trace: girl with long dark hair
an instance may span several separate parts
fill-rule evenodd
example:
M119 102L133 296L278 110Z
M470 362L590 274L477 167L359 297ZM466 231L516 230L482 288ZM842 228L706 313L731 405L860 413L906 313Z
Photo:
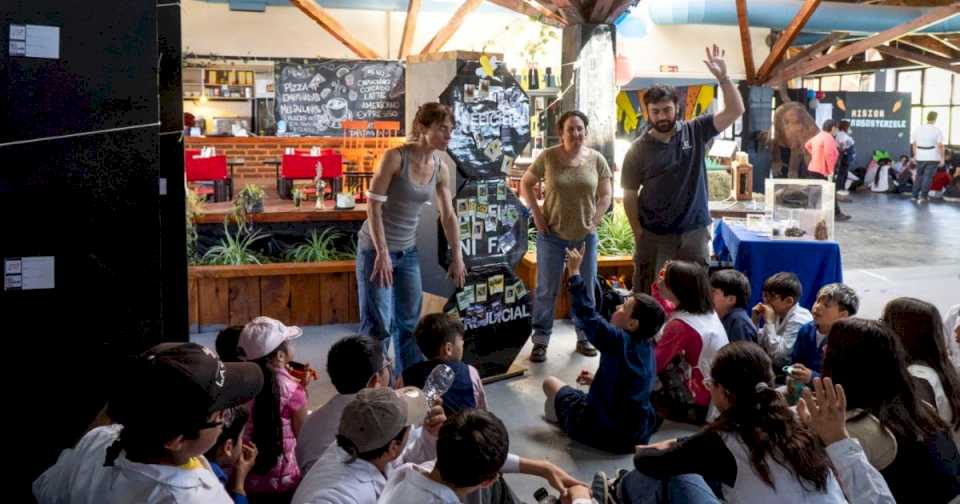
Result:
M844 388L847 399L847 427L851 436L861 443L872 465L880 471L898 502L948 502L960 494L960 457L947 425L938 416L936 410L918 397L916 381L908 372L903 347L893 330L882 322L855 318L836 321L828 337L822 373Z
M916 298L902 297L890 301L885 307L882 319L896 334L905 351L909 374L928 382L934 391L936 409L940 418L950 426L955 438L960 427L960 378L948 359L940 313L934 305Z
M245 326L239 337L238 352L245 360L258 364L264 375L264 384L251 406L252 410L244 435L245 441L254 443L258 452L255 463L246 480L246 490L259 501L268 502L275 498L280 501L288 501L302 478L295 453L296 440L307 414L307 400L305 390L301 382L289 373L287 366L293 359L293 347L292 340L302 335L302 329L292 326L288 327L276 320L268 317L257 317Z
M738 341L727 345L718 352L705 382L720 413L719 417L707 426L704 432L679 441L675 440L638 448L634 462L637 470L630 477L639 479L650 478L657 482L681 475L697 474L706 480L721 483L724 500L729 503L767 502L841 503L846 501L832 469L832 464L823 443L814 430L803 422L792 412L784 399L774 388L774 377L770 358L759 345L749 342Z

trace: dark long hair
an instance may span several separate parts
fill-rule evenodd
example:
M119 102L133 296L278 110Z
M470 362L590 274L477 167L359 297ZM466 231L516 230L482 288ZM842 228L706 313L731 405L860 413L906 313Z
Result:
M697 263L686 261L672 261L667 267L664 280L666 285L678 301L676 309L695 314L705 314L713 311L712 302L711 285L706 268Z
M254 402L252 413L253 420L251 437L258 450L258 454L252 470L255 474L266 474L274 467L283 453L283 441L280 398L281 394L276 372L271 363L278 352L287 350L287 344L285 341L269 354L255 361L261 368L264 378L264 384Z
M737 433L750 451L751 464L763 481L772 488L776 488L770 476L768 457L789 469L805 487L808 482L819 492L825 491L832 466L823 443L812 429L804 424L792 413L783 397L773 387L774 376L769 355L759 346L753 342L739 341L725 345L717 354L710 371L712 380L727 391L730 407L707 427L707 431Z
M836 322L828 335L826 353L823 364L823 376L832 378L834 382L843 386L846 393L848 409L860 408L876 416L880 422L899 438L919 440L946 430L947 426L936 414L934 410L923 405L917 396L912 379L907 370L903 348L893 331L882 322L857 318L847 318Z
M948 360L941 316L937 308L928 302L908 297L902 297L890 301L884 309L882 319L896 334L905 351L907 364L920 363L927 365L937 373L953 414L953 429L960 428L960 378L952 365Z

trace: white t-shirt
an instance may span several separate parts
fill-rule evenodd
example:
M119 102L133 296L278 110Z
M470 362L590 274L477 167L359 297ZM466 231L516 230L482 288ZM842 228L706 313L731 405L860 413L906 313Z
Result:
M188 469L181 467L139 463L128 460L122 452L112 466L104 466L106 450L118 437L123 426L115 424L90 430L73 448L63 450L56 463L33 482L33 494L39 503L106 504L132 503L232 504L232 500L204 457L198 457L196 467Z
M941 419L949 425L952 425L954 419L951 407L938 374L934 369L922 362L918 362L908 366L908 371L912 376L923 379L928 382L933 390L936 404L934 405Z
M960 324L960 305L956 305L951 308L947 314L944 321L944 330L945 342L948 352L950 361L958 372L960 372L960 344L957 343L955 336L956 327Z
M450 487L432 480L428 476L433 469L433 461L421 465L411 464L406 464L396 469L391 476L377 504L407 504L411 503L424 504L461 504L460 499Z
M938 146L943 143L943 133L935 125L929 124L923 124L917 128L912 137L912 141L917 147L916 161L920 162L925 161L941 161Z

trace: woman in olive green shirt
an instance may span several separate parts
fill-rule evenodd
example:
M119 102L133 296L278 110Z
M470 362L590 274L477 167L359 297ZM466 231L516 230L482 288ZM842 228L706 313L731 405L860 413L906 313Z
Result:
M597 247L596 228L610 205L612 194L611 170L601 153L584 145L587 134L588 119L581 111L568 111L559 118L557 127L561 134L562 143L543 151L525 173L521 183L521 193L531 211L537 230L537 280L533 310L534 346L530 359L534 362L544 362L553 324L555 299L560 287L567 248L585 248L583 263L580 271L592 302L597 268ZM595 356L598 352L587 340L578 320L571 314L577 330L577 351L588 356ZM545 197L542 203L536 198L535 185L542 180Z

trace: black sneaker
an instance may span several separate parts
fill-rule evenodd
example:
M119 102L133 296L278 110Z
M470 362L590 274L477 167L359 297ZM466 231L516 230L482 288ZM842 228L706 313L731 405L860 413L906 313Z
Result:
M852 218L850 215L842 213L838 213L835 217L836 220L839 221L843 222L851 220Z
M540 363L545 362L547 355L547 345L541 344L535 344L530 355L530 361L536 363Z

